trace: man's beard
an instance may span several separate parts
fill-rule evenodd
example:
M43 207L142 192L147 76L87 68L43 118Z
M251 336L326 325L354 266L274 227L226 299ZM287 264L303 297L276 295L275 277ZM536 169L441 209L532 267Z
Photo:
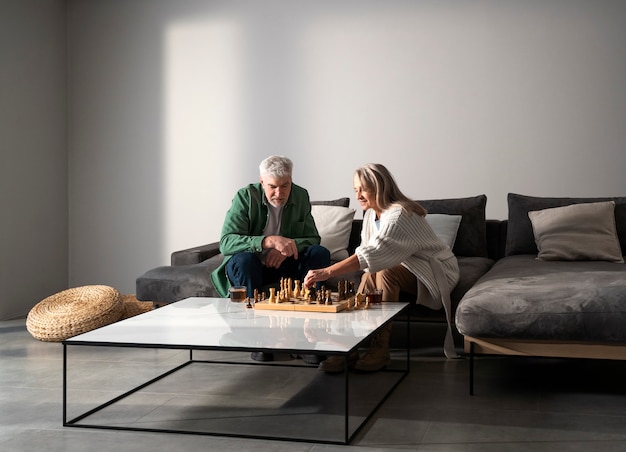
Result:
M285 205L286 200L282 200L270 199L270 204L275 207L281 207Z

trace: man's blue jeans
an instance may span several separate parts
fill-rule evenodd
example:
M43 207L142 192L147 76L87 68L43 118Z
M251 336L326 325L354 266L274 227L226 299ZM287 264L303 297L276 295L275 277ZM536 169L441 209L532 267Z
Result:
M281 278L290 278L302 281L310 269L317 269L326 267L330 265L330 252L320 245L313 245L308 247L299 255L297 260L292 257L286 258L279 268L270 268L263 265L258 255L254 253L242 252L232 256L226 266L226 271L232 286L246 286L248 297L253 297L255 287L260 294L263 288L279 282ZM319 289L324 283L318 282L315 287Z

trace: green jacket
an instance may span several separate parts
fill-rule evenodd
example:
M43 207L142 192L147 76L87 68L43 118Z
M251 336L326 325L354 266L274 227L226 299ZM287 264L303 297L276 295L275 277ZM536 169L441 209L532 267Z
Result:
M264 191L260 182L241 188L236 194L226 215L221 234L220 243L220 251L225 257L222 263L211 275L214 287L221 296L227 297L230 284L226 272L226 264L233 255L240 252L262 252L263 231L269 218L269 210ZM297 185L292 184L290 195L283 209L280 235L295 240L299 253L303 252L308 246L320 244L320 237L311 213L310 199L307 190Z

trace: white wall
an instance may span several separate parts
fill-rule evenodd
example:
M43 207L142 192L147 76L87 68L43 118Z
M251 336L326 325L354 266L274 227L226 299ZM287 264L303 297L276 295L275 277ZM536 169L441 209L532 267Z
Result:
M225 212L236 189L257 178L257 163L268 154L288 154L295 162L295 181L307 187L313 200L352 196L352 171L363 162L378 161L388 165L407 194L416 198L464 197L485 193L488 197L488 218L507 218L506 193L552 196L624 195L626 100L626 3L619 0L470 0L444 1L358 0L308 1L280 0L239 1L69 0L70 235L69 285L107 283L132 294L136 277L151 267L168 263L172 251L217 240Z
M32 306L45 297L67 287L68 275L67 142L67 92L66 6L64 1L19 0L0 2L0 285L0 319L24 318Z

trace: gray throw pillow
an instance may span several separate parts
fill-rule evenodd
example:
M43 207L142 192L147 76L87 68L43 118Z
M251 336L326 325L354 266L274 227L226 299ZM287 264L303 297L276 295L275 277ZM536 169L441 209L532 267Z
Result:
M616 232L614 212L615 202L608 202L572 204L568 206L545 209L528 213L533 228L535 239L538 249L538 259L545 260L573 261L580 260L597 260L624 263Z

